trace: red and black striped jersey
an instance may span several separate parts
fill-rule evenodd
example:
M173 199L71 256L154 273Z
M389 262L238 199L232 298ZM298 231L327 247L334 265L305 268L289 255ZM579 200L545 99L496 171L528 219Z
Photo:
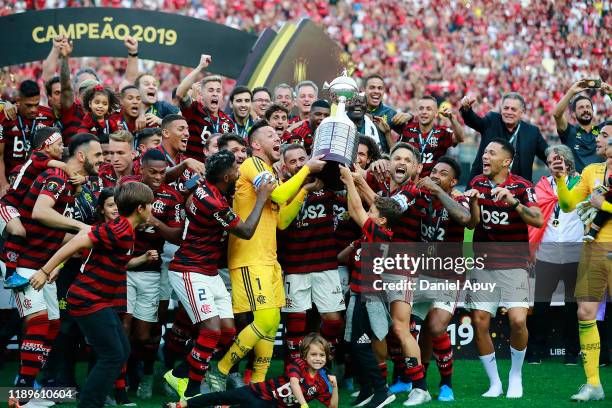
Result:
M331 404L332 388L324 369L320 370L313 376L310 375L306 362L299 358L287 365L284 375L262 382L249 384L252 391L260 398L267 401L276 401L277 407L290 408L295 408L300 406L291 389L290 384L290 378L298 378L300 383L300 388L304 397L307 402L317 400L326 406Z
M68 146L73 136L78 133L84 118L85 113L81 104L79 100L75 100L69 108L61 110L59 120L61 124L62 128L62 134L65 146Z
M204 144L209 136L214 133L229 133L235 131L235 125L231 118L221 111L218 111L218 116L213 116L199 101L193 101L189 107L182 108L181 111L188 123L189 129L189 137L186 155L202 162L205 161L203 150Z
M292 143L298 143L303 145L309 155L311 151L312 145L314 140L315 132L311 130L310 123L307 119L304 123L292 131L290 136L288 140Z
M73 204L75 199L75 188L69 181L69 176L62 170L55 168L51 168L38 175L25 196L19 208L22 223L27 233L27 240L19 250L20 256L18 262L18 267L27 268L37 270L45 264L61 246L65 231L48 227L37 221L32 219L32 212L37 200L40 195L45 195L53 199L54 203L53 209L62 215L67 206Z
M81 124L78 130L78 133L90 133L98 137L100 140L107 139L110 134L122 129L119 124L116 117L112 115L108 115L101 121L95 120L91 113L86 113L82 120Z
M462 246L458 244L464 241L464 231L465 227L451 217L448 211L436 197L429 194L422 194L418 200L415 208L419 208L415 214L420 220L420 238L422 242L429 242L440 243L445 242L449 245L440 245L436 247L436 255L444 258L449 257L457 259L463 255ZM462 279L465 275L460 275L451 270L444 269L437 271L429 271L426 275L444 279ZM463 196L458 196L453 199L469 212L470 208L468 199Z
M166 184L163 184L154 191L154 200L151 209L152 215L167 226L171 228L178 228L182 226L184 213L183 206L183 198L175 189ZM150 250L157 250L161 255L165 241L160 235L157 229L151 226L136 229L136 239L134 256L139 256ZM161 271L161 258L154 263L147 263L130 270L139 271ZM142 182L142 176L140 175L122 177L120 184L131 182Z
M344 190L336 193L335 200L333 207L334 213L335 234L338 253L345 249L350 243L360 238L362 234L361 229L349 215L346 191Z
M174 181L167 184L182 194L187 193L184 187L184 183L196 174L187 169ZM156 147L152 148L158 150L164 154L166 161L168 167L174 167L179 164L183 162L188 157L181 153L180 152L175 160L172 158L167 150L161 145ZM142 154L140 157L135 159L133 163L133 174L137 175L141 174L142 160Z
M373 273L371 267L363 266L362 253L362 244L377 243L392 243L395 234L391 231L374 223L372 219L368 218L362 228L363 235L360 240L354 241L349 260L349 269L351 274L350 283L350 289L354 292L358 293L374 291L374 281L380 279L380 276ZM375 256L374 252L378 252L371 247L367 258L371 259ZM382 253L383 248L378 251Z
M288 120L288 124L290 124L290 125L301 121L300 116L298 115L289 115Z
M337 245L334 233L334 205L335 193L327 190L308 193L296 218L286 229L278 231L278 253L279 261L285 274L293 274L319 272L336 269L338 265L337 258Z
M43 106L39 106L36 119L27 119L18 114L15 120L11 120L6 117L4 112L0 112L0 143L4 145L4 151L3 158L5 169L5 177L8 179L10 172L17 166L24 164L27 160L33 137L36 129L54 126L55 120L54 114L50 108Z
M186 217L183 235L183 242L177 251L169 266L169 270L180 272L194 272L212 276L218 275L219 262L222 256L222 251L226 250L226 246L222 239L225 231L232 230L240 221L239 216L233 211L224 195L212 184L206 182L195 190L190 204L186 210Z
M453 140L453 131L447 127L434 125L427 135L422 135L418 121L411 121L403 127L399 142L404 142L412 145L419 150L423 167L420 176L424 177L428 176L439 158L445 155L448 149L456 144Z
M366 181L372 190L378 195L385 197L391 197L397 194L405 196L408 209L402 215L397 223L393 226L394 238L394 242L416 242L420 241L419 234L420 221L414 212L419 209L415 206L417 199L421 196L421 192L411 180L392 191L391 186L390 178L388 177L382 182L376 179L371 172L367 172L366 177Z
M529 257L528 236L528 229L526 224L515 209L501 201L495 201L491 192L492 188L501 187L506 188L522 204L528 207L537 206L535 193L532 183L523 178L510 173L506 181L496 186L489 177L482 175L477 176L469 182L468 189L476 189L479 193L478 201L480 208L480 223L476 226L473 239L475 253L480 256L487 252L485 264L486 269L504 269L525 268ZM525 244L497 245L491 245L491 243L523 243Z
M85 256L79 273L70 287L66 297L70 313L75 316L87 315L102 309L113 307L117 308L118 312L125 311L127 301L126 288L126 272L127 264L133 255L135 238L134 231L126 217L119 216L115 220L94 226L88 235L94 245Z
M113 167L111 163L107 163L105 162L99 166L98 177L98 183L100 190L104 188L114 188L118 182L118 178Z
M420 240L424 242L463 242L465 227L452 218L440 200L433 196L423 193L417 201L416 207L419 214L421 228L420 229ZM454 197L454 201L470 212L469 200L463 196Z
M128 131L133 134L136 132L136 120L128 117L129 116L124 115L123 110L119 112L115 112L111 114L109 119L117 124L119 129Z
M11 186L7 192L0 200L0 204L7 206L12 206L15 208L19 208L26 194L30 189L37 176L47 169L50 159L47 155L40 151L35 151L23 165L15 167L9 176L8 180Z

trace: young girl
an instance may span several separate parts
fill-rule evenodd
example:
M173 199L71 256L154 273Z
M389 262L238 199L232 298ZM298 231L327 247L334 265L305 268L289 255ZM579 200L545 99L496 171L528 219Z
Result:
M329 408L338 408L338 388L336 378L327 374L324 368L326 364L330 359L330 344L318 334L312 333L304 338L301 344L300 351L301 357L287 365L285 373L279 377L228 391L199 395L185 401L165 403L165 408L200 408L209 406L238 404L242 406L254 408L270 408L277 407L292 408L296 407L308 408L308 401L316 399Z
M120 102L116 94L109 88L102 85L96 85L86 90L83 99L83 107L86 112L79 129L79 133L91 133L95 135L100 139L108 139L108 135L118 130L122 129L116 117L111 119L112 114L120 109Z
M110 188L104 188L101 192L98 198L98 203L97 214L99 223L109 222L113 220L118 217L119 213L114 199L114 189Z

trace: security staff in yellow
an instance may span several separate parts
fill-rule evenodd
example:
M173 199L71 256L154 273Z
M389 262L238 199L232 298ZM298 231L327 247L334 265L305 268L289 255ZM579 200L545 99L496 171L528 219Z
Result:
M600 228L595 241L584 243L579 265L576 284L575 295L578 305L579 336L584 368L587 381L571 399L577 401L604 400L604 393L600 380L599 371L600 338L596 322L596 315L599 303L604 296L607 287L612 293L612 260L608 259L608 253L612 248L612 217L608 219ZM576 208L586 224L591 224L596 212L601 210L612 214L612 205L605 200L603 193L610 188L609 181L612 176L612 125L605 125L596 139L596 155L606 159L606 162L592 164L584 168L579 182L569 191L564 181L565 175L561 160L554 160L551 166L557 183L560 208L566 213Z
M320 172L326 163L319 156L311 158L298 173L285 182L277 186L265 206L255 232L250 240L238 239L230 234L229 242L228 259L232 289L232 300L234 313L253 311L254 321L239 333L234 343L216 367L212 366L207 376L211 391L225 390L227 376L232 366L238 363L250 350L254 348L255 358L251 382L255 383L264 381L272 356L275 336L280 322L280 308L285 305L285 294L280 266L277 260L276 228L285 229L297 215L307 193L303 185L309 174ZM240 176L236 184L233 206L234 210L242 219L250 214L256 202L256 187L264 180L270 178L278 179L273 166L281 157L281 141L274 128L264 121L258 121L250 130L248 136L253 155L240 166Z

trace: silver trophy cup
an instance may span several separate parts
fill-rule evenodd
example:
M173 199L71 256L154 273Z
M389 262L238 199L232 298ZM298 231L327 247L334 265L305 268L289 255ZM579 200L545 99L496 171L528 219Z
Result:
M331 100L338 105L335 114L323 120L316 130L312 149L313 155L324 155L323 160L328 162L319 176L328 188L335 190L344 189L339 177L339 165L351 166L356 160L359 140L356 127L346 114L345 107L346 103L354 98L359 92L356 82L348 76L345 70L341 76L334 79L330 84L324 83L324 89L328 89Z

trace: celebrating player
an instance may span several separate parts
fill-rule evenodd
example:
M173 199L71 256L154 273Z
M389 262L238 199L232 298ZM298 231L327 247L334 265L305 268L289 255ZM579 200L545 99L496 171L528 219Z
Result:
M170 282L191 320L197 328L198 333L192 350L188 357L189 369L189 381L182 397L192 397L200 393L200 387L210 359L216 348L232 342L235 333L230 296L218 272L218 265L224 246L220 245L221 238L225 230L245 240L252 239L267 201L275 186L272 180L264 180L258 188L254 207L244 222L230 207L224 195L233 189L240 175L239 167L232 153L224 150L213 155L207 161L206 182L195 191L192 202L187 211L182 243L169 267ZM169 371L165 376L168 381L175 381Z
M577 185L569 191L563 180L567 173L561 160L555 160L551 166L555 173L560 208L565 212L571 211L581 202L590 196L587 207L607 212L609 218L601 227L594 242L585 244L579 264L575 295L578 303L579 336L584 369L588 381L570 399L577 401L604 400L604 394L599 375L600 335L597 327L596 316L600 300L604 297L606 289L612 287L612 263L608 257L611 249L610 244L612 240L612 225L609 215L612 211L611 205L596 187L609 185L612 172L612 125L607 125L602 128L597 138L596 151L601 158L607 153L607 161L586 166Z
M299 355L300 343L306 334L307 324L307 311L315 304L321 316L321 334L330 344L333 351L338 342L342 331L343 323L340 313L345 307L338 269L336 245L334 234L334 213L333 208L335 192L323 188L323 183L317 178L306 183L298 194L306 194L297 217L287 228L279 232L279 261L283 268L287 302L283 310L286 314L286 342L288 350L285 360L287 364ZM283 151L283 173L290 177L298 173L307 161L307 155L303 146L295 144L286 147Z
M254 369L251 382L260 382L264 380L272 355L275 335L280 321L280 308L286 306L280 265L277 261L276 246L276 228L285 229L296 216L303 200L298 197L292 199L298 192L307 176L321 170L325 164L319 157L312 157L296 175L275 188L266 204L262 218L251 240L242 239L234 235L230 235L228 257L232 290L232 304L234 313L253 312L254 320L249 326L242 330L229 350L218 363L218 370L211 370L208 377L211 388L215 391L224 389L227 375L231 367L253 348L255 352ZM256 187L264 180L271 178L276 179L272 165L280 159L280 140L273 128L264 121L260 121L253 126L249 135L249 141L254 155L242 164L234 198L234 207L238 216L243 217L250 212L256 201Z
M457 120L450 107L443 107L439 112L437 100L433 96L425 95L418 100L417 107L417 121L406 124L401 133L400 141L408 143L414 146L419 150L423 167L420 176L424 177L428 176L438 159L444 155L450 147L455 146L464 140L463 130L461 125ZM451 128L444 126L435 125L434 122L438 115L448 118L451 124Z
M419 201L419 206L425 209L426 215L421 218L420 238L424 242L446 242L450 245L438 247L440 256L451 256L458 258L462 256L462 247L452 243L462 243L464 236L464 226L473 229L478 221L471 213L468 200L463 196L451 197L452 189L457 185L460 175L460 165L450 157L444 156L435 163L430 176L420 179L416 186L431 192ZM420 334L419 341L422 363L427 368L432 352L441 375L439 401L454 401L451 378L453 370L453 352L450 338L447 328L455 311L460 293L459 289L439 290L421 290L419 285L413 296L413 313L425 322ZM430 284L463 281L464 276L454 271L439 270L422 272L418 278Z
M199 74L205 70L211 62L211 57L207 55L202 55L198 66L182 80L176 91L176 97L180 100L182 113L189 123L189 138L186 155L203 163L204 159L203 147L208 137L213 133L227 133L234 130L234 123L221 109L221 103L223 98L222 79L218 76L207 76L201 82L201 100L193 100L188 95L188 90L195 82Z
M480 290L466 294L466 304L473 312L472 316L478 353L490 380L490 387L483 397L499 397L503 392L502 384L498 373L495 352L489 331L491 317L496 316L497 308L501 306L507 308L511 331L510 348L512 361L506 398L519 398L523 397L522 374L522 367L526 351L528 336L526 322L530 296L527 266L529 254L527 224L540 228L544 221L540 210L537 206L533 186L528 181L509 172L515 154L514 147L505 139L495 139L486 146L482 157L483 174L470 181L469 188L464 195L469 198L472 215L479 219L474 235L474 248L476 255L485 258L485 269L474 269L468 279L474 282L496 284L494 291ZM495 246L488 243L503 243Z

